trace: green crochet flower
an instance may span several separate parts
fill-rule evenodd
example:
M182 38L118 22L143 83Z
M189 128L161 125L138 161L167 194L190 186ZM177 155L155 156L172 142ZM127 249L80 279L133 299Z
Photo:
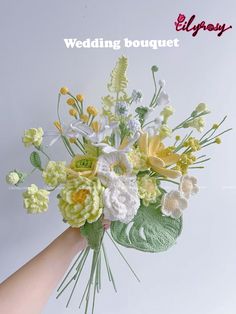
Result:
M91 180L85 177L79 176L78 178L67 181L64 187L61 191L59 197L59 207L63 217L72 227L80 227L84 225L86 221L90 223L94 222L101 216L103 208L102 209L101 199L102 199L101 195L104 189L98 179Z
M65 182L66 180L67 174L65 164L65 162L61 161L49 161L45 169L42 174L44 181L48 186L56 187L58 185Z
M40 146L42 142L42 138L44 133L42 128L30 128L32 129L25 130L24 135L22 139L23 142L26 147L28 147L32 145L39 147Z
M158 196L160 196L161 193L159 189L158 190L157 182L156 178L145 175L146 176L138 177L137 184L138 182L138 191L140 199L142 199L143 205L147 207L151 203L156 203Z
M39 213L47 211L48 207L49 197L49 192L43 189L39 189L35 184L30 184L32 185L26 189L28 190L23 193L24 205L24 206L28 213Z

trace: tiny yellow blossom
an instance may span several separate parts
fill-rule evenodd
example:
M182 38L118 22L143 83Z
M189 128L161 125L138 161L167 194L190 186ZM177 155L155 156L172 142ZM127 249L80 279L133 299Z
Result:
M91 106L91 105L87 107L87 110L88 114L93 115L91 116L96 116L98 113L97 109L93 106Z
M178 141L182 138L178 135L176 135L175 140Z
M214 123L212 127L212 129L216 129L220 126L216 123Z
M63 87L60 89L60 93L63 95L65 95L69 93L69 89L67 87Z
M77 117L77 111L74 109L70 109L69 112L70 115L74 117Z
M95 133L99 132L101 126L99 122L97 121L93 121L91 125L94 132L97 132Z
M84 123L87 123L89 119L88 115L82 114L81 113L80 118Z
M193 137L189 137L184 143L185 148L186 147L190 147L193 151L197 151L201 149L201 146L199 140Z
M76 98L79 102L83 102L84 98L85 97L81 94L77 94L76 97Z
M221 144L222 140L221 142L221 138L217 137L215 140L216 145L217 144Z
M69 138L69 142L73 144L76 143L76 138Z
M75 100L72 98L68 98L66 102L67 102L67 104L71 106L75 104Z
M54 124L55 127L60 131L62 131L62 127L59 121L55 121Z

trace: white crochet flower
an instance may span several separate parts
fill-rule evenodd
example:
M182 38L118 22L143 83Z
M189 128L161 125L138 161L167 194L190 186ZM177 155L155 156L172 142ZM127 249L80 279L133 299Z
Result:
M173 218L178 219L182 214L183 210L187 208L188 204L188 201L183 197L179 191L172 190L164 195L162 199L162 205L161 210L164 215L169 216Z
M125 176L130 175L133 169L132 164L129 160L127 156L124 152L115 151L107 154L100 155L100 156L97 163L97 173L99 178L102 183L102 184L106 185L111 181L109 180L114 180L114 178L118 178L122 176Z
M199 191L199 187L197 185L197 178L193 176L185 175L181 177L179 189L180 189L180 192L182 192L184 196L184 197L188 199L191 195L195 194Z
M105 218L111 221L115 221L117 220L127 224L133 219L136 214L138 209L140 206L140 200L138 194L138 190L136 181L136 177L125 177L115 178L109 182L108 186L105 190L103 195L104 213Z

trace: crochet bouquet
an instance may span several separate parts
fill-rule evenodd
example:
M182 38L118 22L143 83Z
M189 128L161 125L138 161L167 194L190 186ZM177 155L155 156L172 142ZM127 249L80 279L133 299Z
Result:
M47 211L49 196L54 190L58 199L58 206L64 222L75 228L80 228L82 235L87 238L88 246L78 257L66 276L58 290L58 297L67 287L72 289L67 305L70 301L88 256L92 254L91 271L80 304L85 303L85 313L89 312L89 300L92 295L91 309L93 313L96 293L101 290L101 275L102 263L106 268L109 279L116 289L114 279L105 249L103 239L105 234L109 237L138 280L138 278L116 244L146 252L159 252L167 250L174 244L182 229L182 213L187 208L190 197L198 191L197 178L189 174L192 169L204 168L203 164L210 159L203 153L198 153L210 145L222 142L219 136L228 131L218 132L226 117L220 123L212 125L204 134L204 118L209 112L205 103L200 103L178 126L170 127L169 120L174 111L164 90L165 81L156 82L157 66L152 66L151 71L154 84L154 93L149 104L141 105L142 94L134 89L130 96L127 91L127 59L121 56L112 71L108 87L109 94L102 98L102 111L91 105L86 107L83 94L73 95L67 87L62 87L58 96L57 113L58 121L54 122L55 131L45 131L41 128L33 128L26 130L22 139L25 146L34 148L30 156L33 171L37 170L45 185L43 189L31 184L23 194L24 206L28 213L39 213ZM70 159L66 162L52 160L46 151L58 141L62 142ZM14 169L7 176L7 183L18 186L30 175ZM63 123L60 113L61 100L66 101L71 119L69 124ZM104 221L111 223L110 233L104 229ZM170 185L174 186L171 190L167 189ZM195 136L194 132L203 134ZM186 129L185 136L181 135Z

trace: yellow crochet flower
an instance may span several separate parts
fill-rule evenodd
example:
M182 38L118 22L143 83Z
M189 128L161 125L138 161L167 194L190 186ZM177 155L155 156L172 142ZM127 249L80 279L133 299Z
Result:
M49 161L45 169L42 174L44 181L48 186L56 187L58 185L65 182L66 180L67 174L65 164L65 162L61 161Z
M63 188L60 193L59 207L64 220L68 222L72 227L80 227L84 225L86 221L90 223L94 222L101 216L103 208L101 202L102 198L101 195L104 189L98 179L91 180L87 178L81 176L75 179L68 180Z
M47 211L48 207L49 197L49 192L43 189L39 189L35 184L30 184L32 185L26 189L28 190L24 192L23 195L24 206L28 213L39 213Z
M138 143L141 152L147 157L147 161L152 170L163 176L171 178L176 178L182 175L180 171L167 168L166 167L170 166L176 163L179 159L179 155L172 152L171 148L165 148L164 144L161 142L161 138L158 135L150 137L147 133L143 133L140 137Z
M156 178L152 177L148 176L150 175L144 175L146 176L138 177L137 183L138 185L138 191L140 199L142 199L144 206L149 206L150 203L156 203L157 199L160 195L161 193L157 186L157 182Z
M95 175L97 167L97 159L89 156L81 155L76 155L72 160L69 167L73 170L71 171L68 170L68 171L73 177L73 173L75 177L82 176L91 177Z
M41 145L43 136L44 133L42 128L30 128L32 129L25 130L24 135L22 139L23 142L26 147L33 145L37 146L37 147Z

